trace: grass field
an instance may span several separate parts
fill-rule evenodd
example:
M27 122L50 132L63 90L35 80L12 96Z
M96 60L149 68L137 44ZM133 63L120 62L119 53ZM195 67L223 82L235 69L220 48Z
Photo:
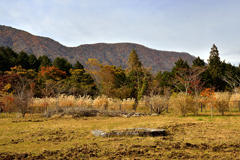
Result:
M53 117L46 120L40 116L35 115L31 120L27 114L25 118L16 119L15 113L6 118L3 114L0 120L0 159L15 159L19 158L34 159L240 159L240 115L238 111L233 113L227 113L226 116L217 116L211 117L210 114L203 113L198 116L177 117L170 113L166 113L158 116L134 117L129 118L115 117L84 117L76 119L69 116L61 117ZM165 129L169 135L162 137L116 137L106 138L94 137L90 132L97 129L104 130L130 128L141 128L154 128Z

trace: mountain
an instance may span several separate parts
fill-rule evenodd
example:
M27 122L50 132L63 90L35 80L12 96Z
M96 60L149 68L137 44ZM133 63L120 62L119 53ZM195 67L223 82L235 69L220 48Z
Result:
M186 62L186 59L191 66L192 62L196 57L184 52L164 51L152 49L146 47L142 45L130 43L118 43L112 44L102 43L81 45L76 47L67 47L63 45L58 42L46 37L35 36L25 31L20 30L10 27L0 25L0 46L7 46L11 48L17 52L23 51L29 54L33 54L38 57L42 55L46 55L52 60L59 56L67 59L70 63L74 64L78 59L80 63L87 67L85 63L89 58L96 58L102 63L106 64L119 66L121 65L123 69L127 68L127 63L128 57L132 49L136 50L140 60L144 67L152 67L152 73L156 74L159 70L164 71L170 71L174 65L174 64L179 58L183 58Z

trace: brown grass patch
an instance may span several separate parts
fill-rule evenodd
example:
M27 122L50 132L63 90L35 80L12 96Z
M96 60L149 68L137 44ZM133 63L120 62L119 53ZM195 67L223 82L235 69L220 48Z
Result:
M79 159L83 158L92 159L134 159L158 159L240 159L240 115L236 116L216 116L212 118L210 116L186 117L174 117L171 113L158 116L124 118L116 117L84 117L76 119L70 118L51 118L47 120L40 117L35 116L35 119L30 119L28 114L26 117L15 120L15 116L0 119L0 159L10 158L11 159L24 158L47 159L45 158L56 159ZM169 135L162 137L120 137L104 138L94 137L90 132L97 129L103 130L122 129L124 128L154 128L165 129Z

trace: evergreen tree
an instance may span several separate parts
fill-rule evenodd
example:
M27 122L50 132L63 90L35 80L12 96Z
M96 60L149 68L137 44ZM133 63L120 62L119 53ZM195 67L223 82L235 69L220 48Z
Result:
M211 76L211 86L215 88L217 90L221 90L221 91L225 88L224 85L225 87L225 82L220 78L224 71L222 67L223 67L222 64L221 59L220 61L219 53L218 49L214 43L211 49L210 54L208 61L209 65L209 72Z
M186 68L186 69L190 68L190 67L187 61L184 61L181 57L176 63L175 61L175 65L172 69L172 72L175 73L177 73L175 72L182 68Z
M5 71L9 70L10 68L9 64L8 63L8 58L5 54L5 53L0 51L0 71L4 72Z
M74 63L74 65L73 69L84 69L84 67L78 60L75 65Z
M7 57L8 59L8 65L9 69L8 69L9 71L11 66L12 67L16 66L16 60L18 56L18 54L11 49L12 48L6 47L4 53Z
M133 49L130 54L128 60L128 64L131 69L136 68L141 68L142 65L140 61L139 62L139 58L135 50Z
M68 76L70 75L70 69L72 69L72 65L64 58L57 57L53 62L53 66L54 66L60 70L65 71Z
M40 65L40 63L37 58L34 54L30 54L32 55L29 55L29 61L30 69L35 69L33 70L38 71L38 69Z
M127 87L131 89L132 90L131 97L135 98L139 100L140 100L142 96L143 96L146 91L148 87L147 79L148 80L149 80L151 76L151 74L149 72L142 68L142 64L139 60L139 58L135 50L133 49L130 54L128 60L128 65L130 69L130 70L127 74Z
M213 67L217 68L215 67L221 63L219 55L219 53L218 49L214 43L211 49L210 54L208 61L208 62L210 66L215 66Z
M197 66L201 67L205 66L205 64L204 60L200 59L200 57L197 57L193 62L193 63L192 67L196 67Z
M10 68L16 66L16 60L18 56L19 55L10 48L8 47L4 48L6 47L0 47L0 69L2 72L6 71L10 71Z
M47 67L48 65L49 67L53 65L52 64L51 60L48 56L44 55L43 56L39 56L38 58L39 64L40 62L39 71L41 70L41 66Z
M28 54L23 51L21 51L18 56L16 60L16 65L19 66L19 65L23 67L21 68L28 69L29 69L30 65L29 62L29 58Z

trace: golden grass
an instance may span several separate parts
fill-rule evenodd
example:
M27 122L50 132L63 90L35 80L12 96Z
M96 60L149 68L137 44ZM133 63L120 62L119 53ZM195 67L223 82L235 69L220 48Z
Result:
M229 104L230 111L231 110L238 110L240 103L240 93L234 94L236 93L232 93L231 97L229 101L230 101ZM226 97L224 96L228 93L226 92L215 92L215 98L217 98Z
M33 98L31 106L37 111L40 111L41 107L48 107L48 109L54 109L57 104L59 103L59 107L61 108L72 107L91 107L101 109L115 110L119 110L121 107L121 110L130 111L135 109L135 99L131 98L120 100L121 99L116 99L108 98L107 96L103 95L99 96L94 99L93 99L89 96L81 96L77 97L73 96L67 96L63 94L59 96L58 99L55 97L37 98Z
M238 144L240 144L240 114L229 116L216 116L212 118L209 115L183 117L175 117L171 113L158 116L124 118L96 117L75 119L71 118L53 118L46 120L37 116L30 121L28 114L25 119L19 119L15 122L14 114L11 118L0 118L0 154L5 152L22 153L28 153L30 152L35 155L43 154L45 150L49 151L60 150L62 154L68 153L68 149L86 145L94 150L98 150L100 158L106 158L111 155L116 155L121 149L129 151L120 158L127 158L136 156L139 154L146 158L159 158L157 153L161 153L163 159L173 158L168 156L177 152L185 155L186 151L188 155L194 158L200 158L207 153L213 159L217 157L225 158L229 158L234 155L240 155L240 149L233 146ZM97 138L90 134L91 131L97 129L102 130L123 129L126 128L161 128L166 129L169 135L164 138L162 137L127 137ZM223 145L224 143L227 147L218 150L216 147ZM140 150L134 145L138 145L144 150L149 150L147 151L139 152ZM205 143L208 147L204 149L201 148ZM137 152L135 153L128 147L132 147ZM186 144L192 144L193 146L187 147ZM96 143L97 148L93 148ZM33 122L37 120L41 122ZM156 151L157 148L162 149ZM87 157L88 153L84 153ZM89 150L89 155L92 153ZM155 150L152 146L155 146ZM107 155L105 151L109 153Z

